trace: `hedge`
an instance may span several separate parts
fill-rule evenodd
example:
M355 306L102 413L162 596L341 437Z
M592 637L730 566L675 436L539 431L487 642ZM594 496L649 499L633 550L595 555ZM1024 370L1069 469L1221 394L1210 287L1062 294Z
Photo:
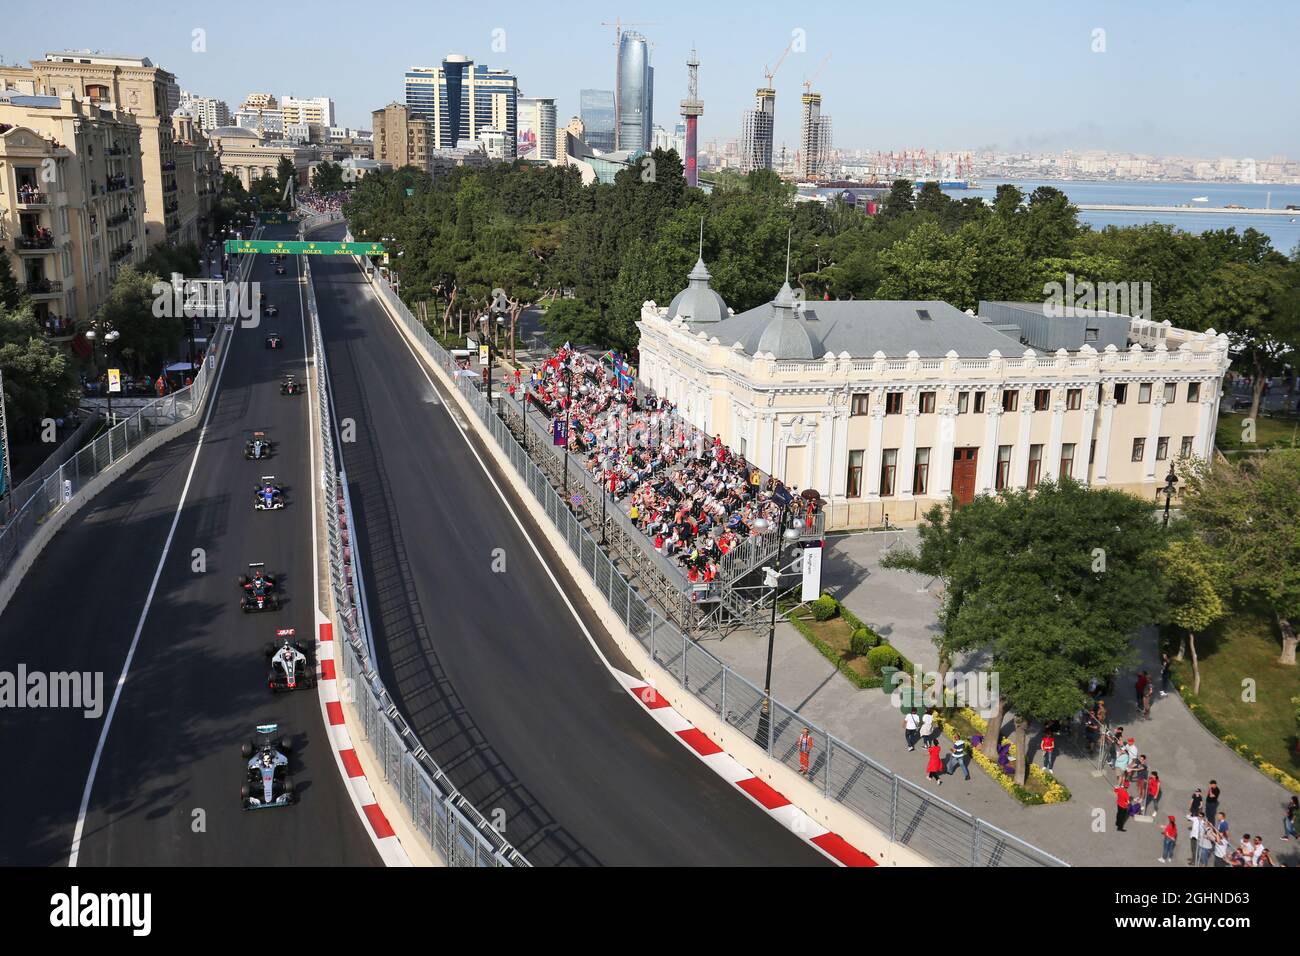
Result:
M877 689L882 687L883 680L879 675L863 676L854 671L838 652L819 638L803 619L788 614L791 608L787 607L784 613L785 617L807 641L859 689ZM911 672L915 667L906 657L886 643L884 639L830 594L824 594L817 600L832 602L837 612L830 617L839 616L853 628L854 635L864 631L875 647L891 647L897 658L897 667L901 670Z

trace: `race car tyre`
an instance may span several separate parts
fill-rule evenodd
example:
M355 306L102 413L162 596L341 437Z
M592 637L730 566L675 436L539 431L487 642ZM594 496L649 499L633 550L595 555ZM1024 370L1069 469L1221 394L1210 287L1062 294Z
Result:
M292 751L293 747L292 741L287 738L281 738L278 749L287 756Z
M248 576L242 574L237 576L237 580L240 587L245 587L248 583Z
M241 786L240 790L241 800L246 803L249 796L249 788L246 784Z
M276 649L274 643L268 641L265 645L264 652L265 656L269 659L274 655Z
M241 753L244 758L250 758L253 752L253 748L250 742L245 741L245 742L241 744Z

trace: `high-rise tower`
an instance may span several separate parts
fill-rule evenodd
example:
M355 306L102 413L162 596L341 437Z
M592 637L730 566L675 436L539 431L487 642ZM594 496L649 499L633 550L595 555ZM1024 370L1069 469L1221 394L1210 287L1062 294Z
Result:
M756 89L756 107L744 114L741 141L740 168L743 173L772 168L775 92L771 87Z
M698 94L698 74L699 60L694 46L688 60L688 97L681 102L681 114L685 121L685 154L683 158L685 169L686 184L693 187L698 185L697 165L697 125L699 116L703 114L703 104Z
M649 43L645 36L633 31L623 31L619 37L616 73L615 106L616 110L615 150L646 150L650 146L653 109L653 73L649 61Z

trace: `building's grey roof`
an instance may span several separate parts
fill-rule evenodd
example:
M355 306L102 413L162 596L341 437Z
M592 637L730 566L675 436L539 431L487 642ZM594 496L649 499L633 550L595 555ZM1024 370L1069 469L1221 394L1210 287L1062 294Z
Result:
M0 96L0 102L6 102L16 107L22 107L48 109L56 109L61 105L59 96L26 94L13 91L1 91Z
M981 320L941 301L857 300L807 301L796 309L793 302L787 307L780 300L791 293L787 285L774 301L713 324L691 324L692 331L701 331L728 347L738 342L747 354L770 352L778 359L820 358L827 352L868 359L880 351L890 358L903 358L913 351L922 357L939 358L952 351L963 357L985 357L995 349L1006 355L1019 352L1015 339L992 329Z
M689 323L717 323L729 317L729 310L723 298L709 286L710 275L701 257L688 276L688 286L673 298L668 308L667 316L670 321L676 318L680 318Z
M254 131L243 127L235 126L223 126L214 128L206 133L210 137L260 139L259 135Z

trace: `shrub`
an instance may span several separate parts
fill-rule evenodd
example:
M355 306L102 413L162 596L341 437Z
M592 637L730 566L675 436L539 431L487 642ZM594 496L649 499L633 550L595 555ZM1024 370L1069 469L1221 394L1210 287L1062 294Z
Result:
M811 607L814 618L820 622L827 621L837 616L839 612L839 604L831 595L823 595L812 602Z
M898 666L901 659L899 652L889 645L882 645L871 648L868 652L867 657L869 666L878 674L886 666Z
M850 638L850 648L853 654L860 656L866 655L880 643L880 637L868 627L860 627L854 630Z

